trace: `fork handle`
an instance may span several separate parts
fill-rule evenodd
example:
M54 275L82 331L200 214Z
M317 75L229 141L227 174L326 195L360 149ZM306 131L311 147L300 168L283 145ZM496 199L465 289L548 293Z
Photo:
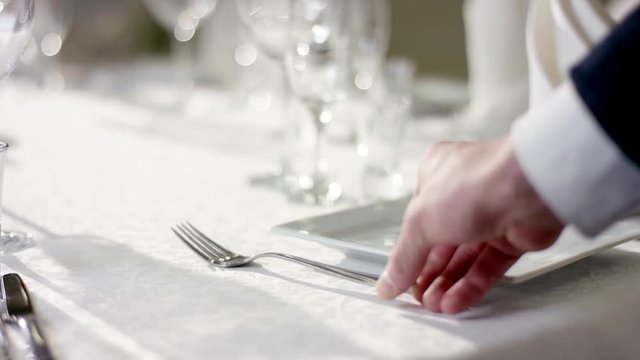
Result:
M357 271L347 269L322 263L311 260L288 254L275 252L269 252L261 254L255 256L255 258L262 257L267 257L276 258L293 262L336 276L362 283L374 286L378 279L378 276Z

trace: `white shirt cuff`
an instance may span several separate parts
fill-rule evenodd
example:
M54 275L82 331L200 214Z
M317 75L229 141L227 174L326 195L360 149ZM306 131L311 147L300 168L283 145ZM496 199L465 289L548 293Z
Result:
M625 156L593 117L576 91L572 83L565 83L543 102L519 118L512 127L511 134L517 159L525 175L538 194L560 220L567 224L573 224L586 235L595 235L616 220L624 216L640 203L640 168Z

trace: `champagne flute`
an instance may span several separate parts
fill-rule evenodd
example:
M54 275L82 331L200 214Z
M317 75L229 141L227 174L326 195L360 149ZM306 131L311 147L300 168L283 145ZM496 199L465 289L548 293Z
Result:
M337 99L342 89L342 83L345 79L344 72L347 67L351 34L347 22L348 1L338 0L292 0L290 39L285 56L287 73L294 95L308 110L312 116L314 134L310 138L311 156L299 156L294 167L295 180L289 189L292 199L312 204L323 205L331 205L342 196L342 186L330 178L330 164L325 152L326 140L326 129L333 117L332 113L328 110L328 106Z
M35 0L2 0L0 3L0 81L11 73L30 39L32 31L35 4ZM31 235L20 232L8 232L3 229L0 220L0 253L17 251L23 248L31 246L33 242ZM0 142L0 204L1 206L2 182L4 170L4 160L8 146L5 142Z
M149 12L162 27L171 34L171 53L174 64L175 78L177 89L177 93L186 94L193 86L194 77L192 73L192 57L191 50L188 45L190 40L194 37L200 22L207 18L212 14L216 7L218 0L145 0ZM185 99L177 99L180 104Z

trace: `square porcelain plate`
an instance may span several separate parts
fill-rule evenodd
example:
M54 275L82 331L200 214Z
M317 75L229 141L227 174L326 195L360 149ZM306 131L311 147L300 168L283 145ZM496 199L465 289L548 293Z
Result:
M349 256L381 264L385 263L399 233L402 217L409 199L392 200L335 212L328 214L299 220L279 225L272 228L273 233L281 234L319 242L343 250ZM574 229L568 227L553 246L542 251L525 254L505 275L503 281L507 283L516 283L528 280L627 241L640 239L640 218L632 218L617 223L595 238L587 238Z

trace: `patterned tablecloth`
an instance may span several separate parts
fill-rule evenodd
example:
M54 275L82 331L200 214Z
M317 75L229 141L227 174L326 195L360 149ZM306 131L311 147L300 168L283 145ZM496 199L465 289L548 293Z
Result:
M176 239L168 227L188 219L235 251L249 253L267 250L287 252L334 264L353 265L341 252L311 242L269 234L270 226L331 210L292 204L280 194L247 184L249 176L269 170L277 152L273 135L259 114L234 111L234 104L224 92L211 92L207 120L196 120L83 91L48 94L20 88L1 102L0 136L11 143L4 184L4 227L34 232L37 246L3 257L3 271L19 271L30 289L46 333L59 359L352 358L507 359L631 359L640 354L640 243L628 243L529 282L497 288L477 306L462 315L450 316L432 314L419 307L407 296L392 302L378 301L372 288L335 278L277 260L263 262L261 266L225 271L212 269ZM344 144L342 166L352 170L357 159ZM357 176L346 171L347 183Z

